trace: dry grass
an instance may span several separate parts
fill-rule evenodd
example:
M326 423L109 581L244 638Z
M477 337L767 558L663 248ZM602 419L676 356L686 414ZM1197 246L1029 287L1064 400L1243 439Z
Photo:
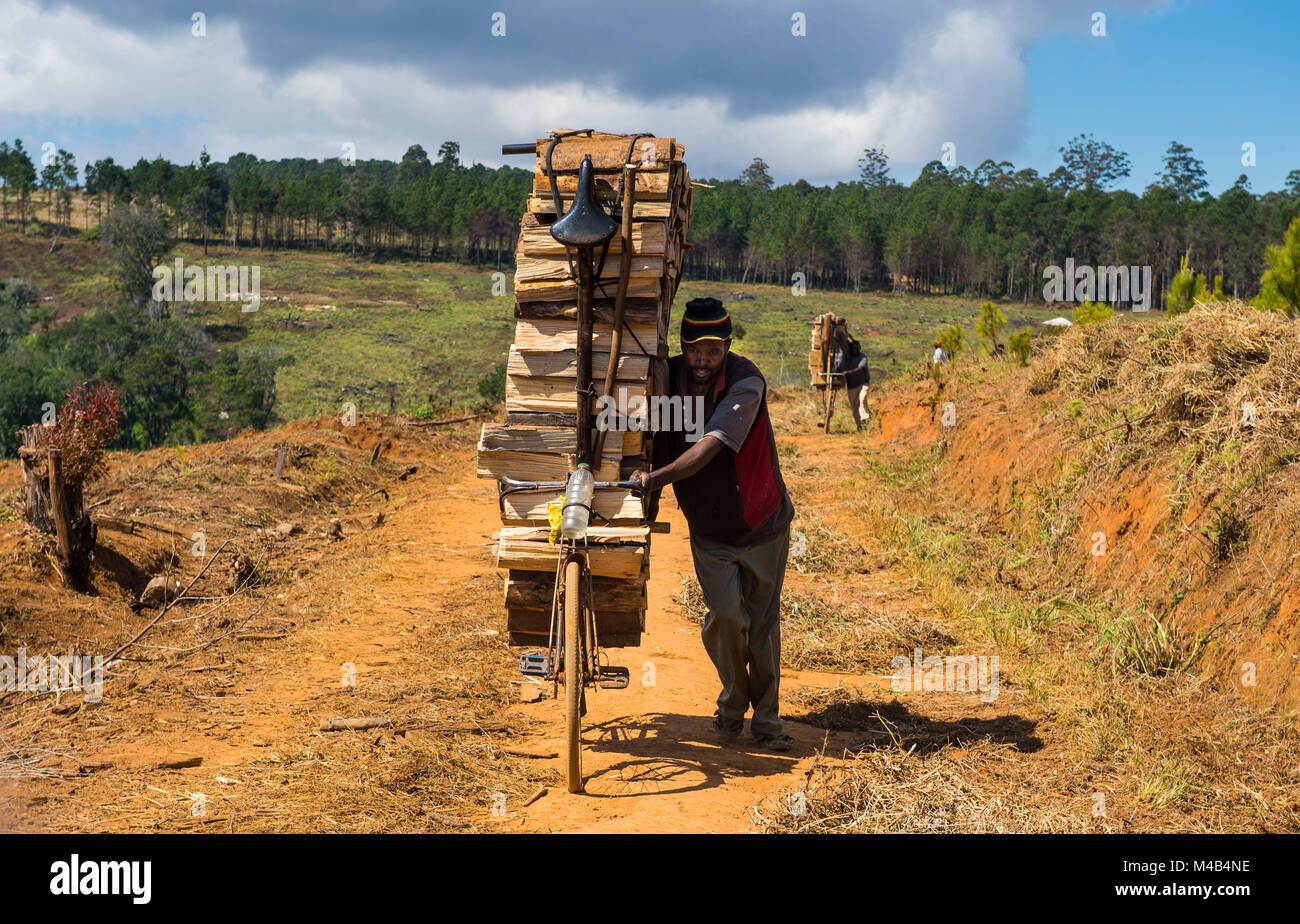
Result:
M1035 774L1033 765L1010 745L982 741L968 748L925 757L890 747L867 750L854 757L847 770L816 766L805 788L771 795L751 811L765 833L1082 833L1091 829L1087 809L1089 793L1081 789L1069 807L1040 805L1047 781Z
M848 573L859 569L864 551L861 544L854 538L833 526L818 514L801 508L797 517L791 528L791 547L789 562L798 573Z
M1295 324L1272 313L1259 311L1239 301L1202 303L1186 314L1167 319L1134 338L1132 329L1110 321L1070 330L1057 339L1033 373L1030 392L1041 393L1059 385L1063 397L1077 398L1088 409L1080 422L1089 447L1088 467L1103 479L1150 450L1171 440L1183 447L1185 463L1170 499L1177 510L1196 497L1203 500L1222 494L1234 496L1275 470L1300 458L1300 341Z
M1196 677L1102 681L1086 687L1075 678L1058 691L1055 711L1045 718L1028 718L1023 701L999 702L982 711L955 696L941 694L902 702L842 688L806 689L789 699L806 713L790 717L828 730L862 737L841 749L847 764L818 763L803 787L775 792L754 807L755 819L768 832L920 833L933 832L1300 832L1300 738L1287 720L1262 716Z
M875 612L852 600L846 600L835 586L826 586L815 592L788 588L783 592L781 604L781 633L782 665L793 669L864 673L889 671L890 660L899 655L911 657L914 648L920 647L928 653L936 653L950 647L954 639L936 623L913 614ZM703 624L708 610L696 578L685 578L673 599L683 608L683 616L697 624Z
M775 792L754 807L754 820L767 832L1300 832L1300 741L1294 715L1264 713L1206 673L1200 655L1218 626L1190 635L1143 606L1124 608L1105 586L1080 581L1080 550L1053 550L1078 497L1105 475L1103 467L1067 462L1051 491L1013 494L1011 510L1028 528L1010 529L987 509L967 509L943 496L945 470L912 483L887 470L911 464L911 457L855 471L857 498L866 512L866 528L920 580L956 650L993 643L1001 661L1001 695L989 704L947 693L895 694L856 687L808 688L787 695L788 718L827 730L826 757L846 756L847 763L819 762L803 787ZM1053 373L1068 388L1100 388L1084 406L1083 425L1094 428L1107 419L1086 414L1099 394L1120 407L1130 375L1149 374L1121 351L1133 347L1111 332L1072 347L1064 337L1051 348L1081 365ZM1247 364L1262 355L1250 346L1255 325L1277 337L1273 318L1241 318L1247 332L1214 355ZM1201 438L1215 439L1224 422L1211 414L1199 421ZM1230 550L1241 538L1226 518L1221 543ZM1130 437L1154 442L1167 433L1162 424ZM1093 456L1105 463L1121 461L1123 446ZM1155 399L1138 409L1125 408L1133 422L1156 406ZM1175 318L1165 325L1210 324L1213 319ZM1091 326L1069 336L1079 342L1094 332ZM1269 355L1290 355L1290 344Z

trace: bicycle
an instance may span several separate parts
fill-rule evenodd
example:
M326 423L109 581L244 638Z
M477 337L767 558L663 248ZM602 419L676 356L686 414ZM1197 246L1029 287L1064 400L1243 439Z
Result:
M586 531L580 539L561 538L559 542L547 648L544 653L527 653L520 656L519 669L521 673L553 681L556 699L562 682L565 689L566 787L571 794L584 791L581 769L581 719L586 713L585 689L590 686L606 689L624 689L630 684L629 668L609 665L606 656L600 647L589 563ZM498 483L499 502L504 512L504 497L517 491L565 490L567 482L533 482L504 477ZM645 493L637 480L610 482L595 482L593 489L614 488L634 491L645 505ZM591 516L606 519L592 509Z

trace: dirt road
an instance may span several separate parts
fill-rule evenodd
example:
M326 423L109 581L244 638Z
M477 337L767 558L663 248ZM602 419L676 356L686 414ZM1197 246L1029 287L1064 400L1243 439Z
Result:
M646 631L641 647L610 650L611 662L629 667L633 681L626 690L590 692L582 737L585 794L569 794L561 784L548 785L548 794L527 808L506 804L506 814L487 818L499 830L589 832L740 832L754 830L749 808L773 790L801 785L818 751L837 754L840 744L863 736L840 735L791 721L786 724L797 745L787 754L765 753L743 744L723 746L710 731L714 704L720 689L717 675L700 641L699 626L685 619L673 596L693 570L685 522L667 490L659 516L671 524L671 534L654 536ZM486 555L467 556L458 551L482 546L495 504L493 483L467 477L441 494L442 500L417 502L402 518L415 541L413 548L429 549L427 572L448 585L487 580L494 583L501 577ZM540 722L541 737L526 744L529 749L558 756L542 759L559 774L563 769L563 700L551 699L551 685L545 684L543 700L514 707ZM782 676L783 694L807 686L888 686L880 676L784 670ZM384 608L419 598L436 610L444 590L415 578L386 582L376 596ZM905 574L885 572L873 576L880 587L908 581ZM396 669L413 670L398 648L385 653ZM491 610L494 626L505 621L500 608ZM424 515L425 504L438 508L437 517ZM499 605L499 594L493 593L488 606ZM500 657L512 657L504 645Z
M591 693L583 736L587 793L570 796L562 786L562 703L550 698L523 704L518 690L527 680L510 669L518 652L506 646L500 572L492 561L490 535L497 525L494 484L474 477L472 424L466 424L434 453L413 443L397 446L395 464L420 463L421 475L389 486L390 500L352 508L342 541L330 542L314 526L278 545L279 563L293 579L220 610L233 618L232 628L185 610L145 638L108 678L102 703L57 708L51 697L6 702L3 727L9 761L0 777L0 826L7 830L418 830L430 802L447 824L506 831L753 831L750 808L769 792L802 784L818 750L839 754L840 735L788 721L797 747L784 755L716 743L709 729L719 682L699 639L699 626L686 619L672 597L692 570L686 526L668 491L660 511L673 530L654 539L646 635L640 648L612 650L612 660L632 670L629 689ZM33 574L22 598L48 616L23 625L30 650L61 650L75 638L129 638L150 614L133 615L108 595L68 603L49 575ZM484 772L467 771L455 779L455 798L419 760L443 760L448 739L420 729L498 727L501 708L518 719L504 738L470 734L464 746L482 756ZM207 470L230 472L229 452L273 458L280 435L267 434L229 445L197 447L186 474L203 482ZM803 686L882 686L881 677L783 671L783 697ZM368 735L322 733L318 725L328 716L394 716L395 728ZM870 576L883 601L910 578L886 568ZM172 464L165 450L121 461L153 472ZM526 809L521 803L540 781L549 793ZM507 760L502 748L557 756ZM506 791L505 814L493 814L493 792ZM102 489L107 497L131 480L123 473ZM348 432L363 459L367 440ZM196 793L206 800L205 814L194 815ZM235 627L242 634L205 644ZM348 669L356 674L351 687L339 679Z

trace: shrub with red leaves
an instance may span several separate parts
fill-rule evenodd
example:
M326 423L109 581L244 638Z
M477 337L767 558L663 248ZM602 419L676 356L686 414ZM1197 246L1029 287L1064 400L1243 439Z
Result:
M102 382L93 384L85 382L68 391L64 407L57 413L55 425L42 428L38 442L40 446L60 449L65 483L73 489L79 489L106 471L104 448L117 438L122 411L120 390L115 384Z

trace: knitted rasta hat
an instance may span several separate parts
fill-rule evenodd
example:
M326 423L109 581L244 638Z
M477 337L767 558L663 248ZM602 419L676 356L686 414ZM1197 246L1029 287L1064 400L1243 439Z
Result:
M720 300L710 297L693 299L688 302L681 323L681 338L683 342L692 343L707 339L725 340L731 337L732 327L730 317Z

